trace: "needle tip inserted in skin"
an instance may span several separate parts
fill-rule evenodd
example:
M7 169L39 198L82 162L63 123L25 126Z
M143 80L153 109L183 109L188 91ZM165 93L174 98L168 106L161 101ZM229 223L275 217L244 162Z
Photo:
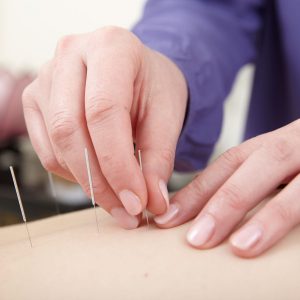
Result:
M12 177L14 185L15 190L17 195L17 197L19 204L22 216L26 229L31 248L33 248L33 246L30 234L27 223L27 221L25 213L23 206L22 201L19 190L16 178L13 167L11 166L10 165L10 170Z
M90 165L89 157L87 148L84 149L84 150L86 166L87 170L88 177L90 190L91 195L91 199L94 209L95 217L98 233L100 233L99 224L97 215L95 199L94 195L93 184L91 172Z
M143 172L142 160L142 156L140 148L138 151L138 159L141 171ZM148 228L149 228L150 224L149 223L149 219L148 214L146 209L145 207L144 213L146 220Z

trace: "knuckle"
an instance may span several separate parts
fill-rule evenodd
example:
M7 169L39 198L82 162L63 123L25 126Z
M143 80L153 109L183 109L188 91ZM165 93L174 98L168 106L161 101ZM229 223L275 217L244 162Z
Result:
M235 168L236 167L242 163L244 159L244 156L242 152L239 147L232 147L226 151L221 155L221 159L225 162L225 165Z
M114 158L114 157L112 153L108 153L103 155L100 157L101 165L102 163L105 164L109 165L113 162Z
M267 142L268 143L263 144L262 146L269 155L271 155L274 160L280 162L289 160L291 158L293 151L292 146L291 148L290 143L286 138L278 137L277 138Z
M22 103L24 115L25 116L31 117L33 112L34 113L35 113L40 111L36 102L36 94L37 94L35 82L33 82L25 88L22 94Z
M63 54L69 51L73 47L76 37L75 35L65 35L58 40L56 48L56 54L59 55Z
M102 196L106 195L109 193L109 189L108 186L101 181L99 180L95 180L93 183L93 191L95 196ZM91 193L90 186L88 181L85 181L82 186L83 189L85 193L91 197ZM95 199L95 200L96 201L98 199ZM95 197L97 198L99 197Z
M160 152L160 156L163 162L168 166L169 166L170 169L173 169L174 162L175 156L175 152L170 149L162 149Z
M107 194L109 191L108 186L101 181L97 180L99 181L95 181L95 183L93 183L93 189L96 195L102 195L102 196Z
M55 64L55 60L51 60L46 63L39 69L37 78L30 84L33 85L32 89L37 93L38 92L42 92L41 96L43 93L44 95L45 90L48 90L49 83L51 86L51 81L53 73L54 66ZM37 102L39 97L38 98L37 96Z
M107 25L109 26L105 26L95 31L99 34L104 37L106 37L106 36L110 38L113 36L119 36L121 34L125 34L123 33L128 31L120 27L112 25Z
M57 112L53 115L51 119L49 133L53 141L59 145L67 146L66 145L67 141L72 137L77 129L78 124L77 123L72 116L65 112L61 111L62 112Z
M203 176L199 175L188 185L188 188L191 189L192 193L197 196L196 197L196 198L203 199L207 197L209 193L210 187L209 183L207 181Z
M141 41L139 40L137 36L128 30L117 26L105 26L93 32L90 36L88 40L87 46L87 50L92 52L96 49L99 49L99 43L103 47L107 48L108 47L113 47L116 49L121 49L124 56L129 53L142 53L143 45ZM95 51L98 52L98 50Z
M108 194L109 193L109 189L107 185L100 181L96 181L94 185L93 186L93 190L94 188L95 195L99 195L104 196Z
M104 98L100 96L93 96L87 99L86 112L86 118L89 125L99 124L100 123L104 122L113 118L119 113L122 108L121 106L115 103L110 99L108 98ZM128 107L123 107L123 109L128 111Z
M22 94L22 101L24 108L31 107L32 107L32 102L34 97L35 91L34 93L33 83L31 83L25 88Z
M110 47L115 44L119 41L120 37L123 33L122 31L121 33L121 28L114 26L106 26L99 29L98 29L91 34L87 44L87 50L92 52L99 47L100 44L103 47Z
M127 178L128 174L124 175L124 170L126 167L126 163L125 163L120 159L116 157L116 155L111 152L108 152L109 150L105 151L102 151L102 152L99 158L99 163L102 171L106 178L108 182L113 182L118 183L116 182L120 181L121 176L123 178Z
M126 39L130 38L131 40L134 35L130 32L130 31L123 28L117 26L113 26L109 25L110 26L105 26L99 29L94 32L97 37L104 43L105 42L113 43L122 39L123 41L124 37Z
M276 202L275 200L270 206L272 213L272 214L276 216L275 218L279 221L281 221L284 223L289 223L294 221L295 219L295 215L293 211L286 205L283 205L285 204L278 201Z
M219 198L230 208L235 211L245 211L249 208L249 204L242 196L241 190L235 185L231 184L226 186L225 186L220 190L219 194Z
M120 162L117 160L113 154L114 153L103 153L103 155L101 155L100 159L99 159L101 167L105 170L109 170L110 172L108 173L113 174L116 172L118 173L122 166Z
M40 158L42 166L48 171L52 173L55 173L59 168L59 164L57 160L54 156L45 156Z

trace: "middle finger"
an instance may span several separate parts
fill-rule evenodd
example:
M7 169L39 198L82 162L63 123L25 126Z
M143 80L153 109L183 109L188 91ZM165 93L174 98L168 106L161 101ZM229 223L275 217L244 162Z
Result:
M139 223L139 217L130 216L125 210L123 206L109 186L101 171L87 128L84 113L84 95L86 72L86 68L79 55L69 53L68 55L58 61L54 69L50 101L44 113L50 138L54 144L58 147L63 158L69 169L87 194L90 195L89 186L84 157L84 148L88 148L93 178L93 185L96 201L99 204L112 215L122 227L129 229L136 228Z

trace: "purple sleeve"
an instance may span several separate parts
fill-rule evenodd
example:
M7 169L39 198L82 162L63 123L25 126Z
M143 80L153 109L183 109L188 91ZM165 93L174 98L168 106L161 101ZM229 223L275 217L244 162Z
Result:
M175 164L175 169L182 171L190 171L204 168L212 152L221 130L223 110L223 102L230 90L237 71L245 64L251 62L255 59L257 46L258 34L261 30L263 9L262 4L263 0L163 0L149 0L146 5L142 19L136 25L132 31L148 46L162 53L174 61L184 74L188 84L189 92L189 100L186 118L177 146Z

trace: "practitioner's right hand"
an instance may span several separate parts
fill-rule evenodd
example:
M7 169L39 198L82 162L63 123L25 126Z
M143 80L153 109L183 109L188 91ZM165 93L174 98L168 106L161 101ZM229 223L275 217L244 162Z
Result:
M114 27L106 27L90 33L63 37L58 43L54 58L41 69L37 78L24 92L23 101L26 123L33 146L45 168L49 171L79 183L88 195L90 193L84 157L84 148L88 147L93 177L93 184L97 203L110 213L123 228L135 228L139 225L141 212L147 207L153 214L162 214L167 210L169 201L166 185L173 168L176 144L183 124L187 102L187 88L185 80L181 72L174 63L164 56L144 46L140 40L127 30ZM141 150L143 158L143 174L140 169L134 154L133 142Z

